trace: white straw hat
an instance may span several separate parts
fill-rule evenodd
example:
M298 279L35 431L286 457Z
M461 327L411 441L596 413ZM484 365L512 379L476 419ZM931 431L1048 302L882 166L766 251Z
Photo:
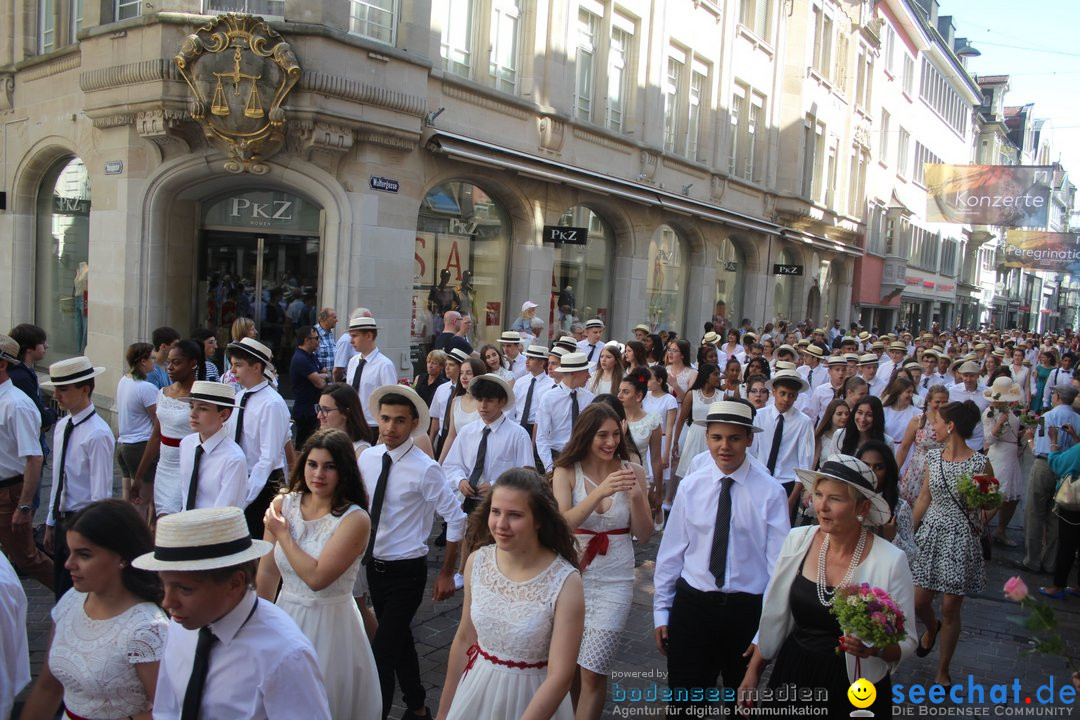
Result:
M503 413L509 410L514 406L515 400L515 395L510 383L501 377L493 373L489 373L473 378L469 386L470 393L478 381L492 382L502 388L506 395L507 399L506 405L503 408Z
M560 367L556 369L556 372L563 373L571 373L581 371L588 371L589 367L588 359L584 353L572 352L562 356Z
M393 384L382 386L373 391L368 400L368 408L374 418L379 416L379 401L388 394L397 394L402 396L412 404L417 411L419 419L417 427L418 430L425 430L429 427L430 418L428 406L418 394L411 388L404 385Z
M544 360L548 359L549 353L548 348L543 345L529 345L524 354L527 358L531 358Z
M370 316L363 316L350 319L348 330L354 330L367 331L380 329L378 324L374 318Z
M804 392L810 389L809 384L793 369L781 369L774 374L764 384L771 392L777 382L788 383L793 384L798 386L798 393Z
M863 523L872 526L879 526L887 523L892 514L887 501L877 490L876 476L867 464L854 456L836 454L827 458L818 471L796 468L795 472L806 489L813 493L815 483L820 479L825 479L843 482L853 487L871 502L871 511Z
M188 397L178 398L183 402L189 402L199 401L230 408L235 407L235 390L232 385L213 381L194 381Z
M694 423L700 425L707 425L715 422L739 425L748 429L755 433L763 432L763 429L752 424L756 410L748 402L733 401L721 401L710 405L705 420L695 420Z
M201 571L230 567L260 558L272 550L273 544L264 541L251 539L242 509L234 507L216 507L190 510L164 516L158 520L155 538L155 550L135 558L131 564L138 569L152 571Z
M41 387L53 387L81 382L105 373L105 367L94 367L88 357L82 356L72 358L55 362L49 366L49 381L41 382Z
M268 378L276 377L276 370L273 364L273 354L271 349L263 343L251 338L245 337L239 341L230 343L226 346L226 353L240 352L264 364L264 375Z

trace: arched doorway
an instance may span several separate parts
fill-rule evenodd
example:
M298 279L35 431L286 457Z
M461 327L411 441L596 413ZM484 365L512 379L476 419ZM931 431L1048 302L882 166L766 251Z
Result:
M715 330L722 335L727 328L737 326L739 319L745 316L746 311L742 303L746 265L744 253L731 238L722 238L718 252L716 271L716 297L712 320Z
M569 208L560 218L558 224L565 227L588 227L587 243L583 244L556 243L554 247L553 292L555 297L554 322L547 340L569 333L572 324L577 321L583 322L597 316L608 325L611 304L614 233L609 223L588 207L579 205Z

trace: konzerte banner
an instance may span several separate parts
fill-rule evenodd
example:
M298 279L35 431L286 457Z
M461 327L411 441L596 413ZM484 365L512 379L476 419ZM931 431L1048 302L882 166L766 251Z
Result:
M1030 269L1075 274L1080 273L1080 234L1072 233L1054 233L1025 230L1008 230L1002 248L1005 265L1011 267L1025 267Z
M1033 166L925 164L925 178L928 190L927 221L991 225L1011 227L1046 228L1047 224L1053 173L1053 167Z

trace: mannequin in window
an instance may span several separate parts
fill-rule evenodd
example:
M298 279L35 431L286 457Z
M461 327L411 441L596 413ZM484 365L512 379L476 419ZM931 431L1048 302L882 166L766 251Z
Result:
M80 263L74 277L72 294L75 299L75 309L76 343L79 353L82 353L87 343L87 325L88 309L87 305L88 295L88 276L89 272L88 263L84 261Z
M449 269L442 269L440 273L440 279L438 285L432 287L429 293L428 302L428 307L434 319L434 335L443 332L442 317L445 312L452 310L457 310L460 305L460 298L453 288L449 286L451 274Z
M573 287L568 283L559 294L558 303L560 313L559 318L561 328L564 333L569 331L572 324L578 320L575 316L576 300Z
M460 294L460 310L463 315L472 315L475 301L476 291L473 284L473 274L471 269L463 272L459 290Z

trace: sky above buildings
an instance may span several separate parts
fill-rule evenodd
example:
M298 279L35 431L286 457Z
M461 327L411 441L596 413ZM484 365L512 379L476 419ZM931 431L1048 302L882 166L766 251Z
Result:
M941 0L940 15L952 15L957 36L966 38L982 55L968 60L969 71L981 75L1006 74L1010 76L1010 90L1006 98L1007 105L1035 104L1035 117L1051 119L1054 151L1069 172L1072 182L1080 185L1080 89L1080 42L1080 4L1073 0L1031 0L1022 4L1011 0Z

